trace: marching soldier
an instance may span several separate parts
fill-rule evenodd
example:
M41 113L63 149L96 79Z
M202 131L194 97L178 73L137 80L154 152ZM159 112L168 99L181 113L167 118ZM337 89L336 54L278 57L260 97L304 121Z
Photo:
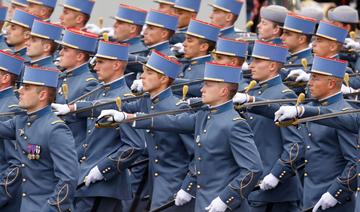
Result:
M21 57L26 61L30 61L30 58L26 56L26 43L30 38L30 34L31 30L34 20L39 19L38 17L22 10L16 9L12 18L9 22L10 24L8 28L7 27L6 37L6 41L8 45L12 46L13 50L15 54Z
M209 5L213 7L212 13L210 15L210 23L221 27L220 34L221 37L228 38L233 38L233 39L237 38L234 25L240 13L243 4L241 1L237 0L215 0L215 2Z
M118 42L122 43L129 44L128 50L130 55L129 56L129 63L127 66L125 74L126 73L134 72L135 74L126 78L127 85L131 86L137 75L142 72L142 65L136 62L138 56L146 57L148 55L149 51L145 45L142 40L141 35L142 28L145 22L147 11L134 7L128 5L120 4L115 17L112 17L116 20L113 26L114 30L114 39ZM134 57L131 59L132 55Z
M58 0L27 0L28 4L27 11L32 14L39 17L39 19L46 21L50 21L50 18L55 8L57 1Z
M280 38L282 34L282 27L285 21L286 16L288 12L288 11L285 7L277 5L269 5L271 6L262 7L260 11L260 15L261 19L260 23L257 26L259 39L263 41L270 42L277 44L281 44L282 42Z
M297 165L301 164L302 155L304 147L303 137L296 127L292 126L285 128L278 128L269 117L260 115L256 111L252 111L252 108L248 108L248 110L245 114L246 118L254 133L254 140L261 156L264 167L262 178L260 185L261 190L252 192L249 196L250 211L254 212L269 211L299 211L301 198L301 186L296 169ZM232 99L236 103L253 102L255 98L274 99L296 98L295 93L284 85L279 74L281 67L285 63L288 52L286 47L274 44L257 41L256 40L252 54L253 61L250 65L251 73L253 79L259 82L259 87L249 91L249 94L239 93Z
M72 202L78 176L78 167L76 159L75 144L70 130L51 110L51 104L55 97L59 72L55 70L42 69L33 67L26 67L23 78L23 84L19 90L19 106L27 112L4 122L0 122L0 137L4 139L16 139L20 154L21 170L23 176L21 188L22 196L20 211L68 211L73 210Z
M60 59L59 66L64 69L64 70L59 79L58 91L56 95L56 103L64 104L74 100L76 98L94 89L98 84L98 80L95 78L94 74L90 72L89 65L90 54L96 53L97 43L97 36L93 34L81 31L73 30L65 30L63 38L61 42L62 48L60 52ZM64 120L71 130L74 136L76 147L81 149L80 144L86 137L86 119L78 118L73 115L64 116Z
M132 197L130 183L126 169L142 152L145 146L141 132L136 132L129 124L120 126L120 131L115 129L97 129L95 126L96 122L93 111L90 110L76 115L87 118L87 128L86 138L82 140L77 152L80 163L80 174L79 183L85 181L86 187L79 190L76 195L76 211L122 211L121 200L128 200ZM125 82L124 73L128 56L128 46L123 44L100 41L98 49L95 69L98 79L104 83L100 89L89 96L86 101L80 101L72 105L66 105L52 104L59 115L64 115L71 111L80 110L85 107L92 106L97 102L118 97L124 98L130 91Z
M91 0L64 0L63 5L63 10L59 18L62 26L66 28L70 28L83 29L85 28L86 24L90 18L91 13L95 3L95 1Z
M185 39L185 35L188 28L188 26L190 22L190 20L196 18L197 13L198 13L200 8L201 0L176 0L174 7L175 8L175 12L178 17L178 27L175 33L172 37L169 44L178 44L180 47L183 46L177 43L183 43Z
M195 154L194 163L195 167L191 166L185 182L176 196L175 200L175 204L180 205L190 201L192 195L196 197L195 207L195 211L199 212L206 210L212 212L219 212L228 211L228 208L234 211L249 211L245 208L247 195L251 192L261 174L262 167L259 154L253 140L253 135L250 128L244 119L242 119L234 109L231 100L237 91L239 81L241 77L240 72L242 68L212 63L207 63L204 76L205 84L201 91L203 104L210 105L203 110L193 113L184 113L175 116L171 115L151 118L151 119L133 122L136 128L160 130L168 132L185 133L194 133L195 137ZM132 117L132 115L121 112L112 115L119 115L117 121Z
M230 39L219 37L217 41L215 51L212 52L213 57L213 61L220 64L224 64L234 66L242 67L244 63L247 56L248 43L243 41ZM248 77L246 80L242 75L242 79L239 84L239 90L243 90L248 84Z
M26 50L27 48L26 55L32 60L28 62L33 66L48 68L57 69L57 66L53 62L54 58L53 56L57 49L58 43L61 39L62 33L63 28L59 25L39 20L35 20L32 27L31 34L30 32L31 37L26 44Z
M17 9L26 10L28 6L28 1L26 0L11 0L11 5L10 3L9 9L8 11L6 20L11 20L13 16L14 11Z
M2 30L4 26L6 19L8 8L3 6L0 6L0 31L1 29L0 36L0 50L9 51L11 51L9 46L8 46L6 42L5 35L3 34L3 30Z
M2 141L1 139L0 150L0 200L0 210L6 212L20 211L21 197L20 189L22 176L20 165L20 160L17 149L18 148L15 140L8 140ZM14 55L1 51L0 52L0 103L0 112L15 112L19 111L18 100L15 94L13 87L23 68L23 59ZM2 117L1 121L7 120L12 117Z
M157 10L158 10L171 15L175 15L175 13L176 15L174 6L175 4L175 0L154 0L154 2L158 3L158 7Z
M359 157L357 145L356 135L340 129L332 128L314 123L310 122L305 124L308 132L308 136L305 140L307 146L305 153L305 173L303 203L305 209L314 207L313 211L320 209L328 211L354 211L355 203L353 192L356 188L356 183L357 179L356 168ZM309 83L312 96L317 100L306 105L304 110L309 112L307 106L313 106L318 112L323 110L322 108L334 111L346 110L352 107L343 99L341 91L342 82L347 65L346 61L328 58L315 57L311 72L311 77ZM301 116L304 111L299 107L300 111L293 113L298 107L293 106L286 108L290 110L284 111L282 107L279 112L275 112L276 120ZM326 160L322 159L326 156Z
M192 135L188 135L171 132L165 132L155 131L151 129L147 129L146 137L146 141L149 157L150 188L151 200L150 210L159 207L163 205L173 198L173 195L182 187L185 178L188 172L188 168L193 156L193 139ZM177 76L181 69L181 64L177 61L166 56L157 51L153 51L147 63L144 67L144 71L141 76L144 86L144 91L150 93L150 98L145 98L133 103L125 103L122 108L124 112L133 113L137 112L150 113L183 108L188 106L185 104L179 104L179 99L173 95L170 86L172 82ZM193 205L188 204L183 207L174 207L167 209L170 211L193 211ZM118 111L111 110L101 112L101 117L107 115L112 115Z

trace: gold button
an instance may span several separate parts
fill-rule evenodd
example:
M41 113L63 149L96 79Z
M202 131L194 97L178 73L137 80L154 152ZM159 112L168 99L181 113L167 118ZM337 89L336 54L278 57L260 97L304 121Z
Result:
M252 116L248 118L251 120L254 118Z
M155 163L158 163L160 161L157 159L155 159Z
M21 164L21 167L25 167L25 164Z
M310 149L310 146L308 144L307 149Z
M22 197L26 197L26 193L22 193Z
M360 173L358 173L358 177L360 177Z
M311 137L313 135L310 133L308 133L308 136Z
M187 188L187 191L190 191L190 188Z
M88 133L91 133L91 130L88 130Z
M23 178L22 181L25 182L26 182L26 178Z
M153 109L154 109L154 106L152 104L150 108Z
M88 144L83 144L83 146L82 144L83 148L87 148Z
M359 188L358 186L357 191L360 192L360 187Z
M80 159L84 161L85 159L86 161L86 156L84 156Z
M226 203L229 204L229 201L227 199Z
M156 171L154 174L155 177L159 176L159 175Z
M308 162L308 160L304 160L305 164L309 163Z
M197 144L200 148L201 144L201 143L197 143Z
M32 124L29 122L27 122L27 126L30 126Z
M197 175L200 175L202 173L199 171L197 171Z
M305 172L304 175L306 177L309 175Z
M155 147L156 151L158 148L157 144Z
M197 185L197 189L200 189L202 187L199 185Z
M205 133L208 131L205 129L202 131Z
M27 136L24 136L24 140L27 140Z
M200 157L198 157L198 160L201 161L203 159ZM359 174L360 176L360 173Z

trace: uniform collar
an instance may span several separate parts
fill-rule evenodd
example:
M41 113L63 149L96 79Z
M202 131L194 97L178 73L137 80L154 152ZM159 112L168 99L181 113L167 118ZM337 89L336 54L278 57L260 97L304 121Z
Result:
M305 58L309 56L310 55L312 55L312 49L310 48L305 48L305 49L298 51L294 53L289 53L289 55L287 57L287 62L294 62L295 60Z
M104 89L114 90L115 89L121 87L125 85L125 80L124 76L121 77L111 82L103 85L104 87Z
M332 56L329 58L336 59L340 59L340 58L339 54L336 54Z
M23 48L16 51L14 49L14 54L18 56L22 57L26 55L26 47L23 47Z
M271 39L264 42L269 42L275 44L282 44L282 42L281 38L277 37L278 38Z
M325 106L330 105L343 99L343 94L340 92L339 92L335 94L330 96L323 99L318 100L319 103L323 106Z
M187 31L188 30L188 26L184 26L186 27L178 28L176 31L176 33L181 32L182 33Z
M154 104L156 104L164 99L165 99L172 95L172 91L170 87L167 88L154 96L154 97L151 98L151 102Z
M43 66L47 64L53 63L53 59L52 56L48 56L34 61L30 61L30 62L32 66L39 66L39 67Z
M122 41L124 42L121 42L127 44L132 45L140 41L141 41L141 40L140 36L137 36L132 38Z
M231 26L222 28L220 31L220 34L223 35L234 33L235 33L234 25Z
M211 114L217 114L227 111L231 109L233 109L234 106L232 100L230 100L222 104L215 106L210 107L209 109Z
M89 71L89 66L88 62L85 63L73 69L67 70L65 72L66 77L74 76L79 75L81 74Z
M165 49L170 49L170 45L168 40L166 41L165 41L155 44L151 46L148 46L148 49L153 50L153 49L158 51L167 50Z
M207 62L211 60L211 57L209 53L208 55L206 55L198 57L193 58L190 60L192 65L197 64L199 64Z
M272 78L262 82L259 82L259 86L262 88L266 88L274 86L282 83L282 79L281 79L280 75L276 75L276 76Z
M12 95L14 95L14 91L12 87L7 87L9 88L6 88L2 90L0 90L0 98L6 97Z
M52 112L52 109L50 105L47 106L35 112L28 114L28 119L30 122L34 121L44 115L48 114Z

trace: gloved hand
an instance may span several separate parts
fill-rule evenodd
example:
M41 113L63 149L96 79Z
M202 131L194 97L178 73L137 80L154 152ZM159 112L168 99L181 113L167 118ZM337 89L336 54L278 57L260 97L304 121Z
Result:
M114 35L114 29L111 27L103 27L105 28L101 28L99 31L99 34L102 35L105 33L109 33L108 34L109 37L113 37Z
M249 66L247 62L244 62L242 66L242 70L248 70L249 68Z
M209 206L204 209L208 211L211 212L222 212L226 211L227 207L227 205L219 198L221 197L218 197L216 198L211 202Z
M126 113L111 109L107 110L102 110L99 116L98 115L98 119L99 119L105 116L110 116L107 119L107 121L114 122L112 121L119 122L120 122L126 119L127 119L127 115Z
M188 193L186 192L182 189L180 189L177 193L175 199L175 205L177 206L181 206L191 201L192 196Z
M90 184L103 179L104 178L97 166L95 166L95 167L91 169L89 173L85 178L85 186L89 186Z
M335 206L338 202L329 192L327 192L323 194L320 199L316 204L313 209L312 212L316 212L320 207L320 205L322 210L326 210L327 209Z
M300 117L302 116L304 111L304 107L300 106L301 108L301 109L296 106L282 106L275 112L275 116L274 121L282 121L295 118Z
M287 77L288 78L295 78L296 83L297 82L302 81L309 81L310 77L310 74L305 72L304 70L300 69L296 69L291 71L290 72Z
M347 85L342 84L341 91L343 94L347 94L355 92L356 90L350 87L345 86Z
M353 40L354 39L349 38L345 38L344 47L348 49L360 49L360 43Z
M62 104L52 103L51 106L55 111L54 113L57 115L65 115L69 113L70 111L70 109L68 105L66 104Z
M100 33L100 28L95 24L85 24L87 25L83 28L85 28L87 32L93 33L99 35Z
M260 184L260 189L263 190L269 190L274 188L278 185L279 181L279 179L275 177L271 172L270 174L266 175Z
M250 100L250 96L248 94L242 93L236 93L236 94L233 98L233 103L243 104L248 102Z
M143 84L141 79L137 79L139 80L134 80L132 86L131 84L131 89L132 91L141 92L143 91Z
M171 51L175 51L181 54L185 53L184 52L184 48L183 43L178 43L174 44L171 48Z

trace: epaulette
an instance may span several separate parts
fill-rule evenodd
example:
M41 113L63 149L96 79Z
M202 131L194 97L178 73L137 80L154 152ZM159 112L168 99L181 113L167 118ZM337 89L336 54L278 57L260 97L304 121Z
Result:
M134 97L136 96L132 93L126 93L125 92L124 97Z
M9 105L8 108L20 107L19 106L18 104L12 104L14 105Z
M98 80L96 78L92 77L86 79L87 82L93 80Z
M241 120L245 120L245 119L239 116L234 118L233 117L233 121Z
M64 121L62 120L58 120L54 121L50 124L53 125L59 123L64 123Z
M346 111L352 108L344 107L346 108L341 109L341 111Z
M286 90L282 90L282 93L293 92L293 90L289 89L284 89Z
M186 101L180 100L176 103L176 106L178 106L182 104L186 104L187 105Z

